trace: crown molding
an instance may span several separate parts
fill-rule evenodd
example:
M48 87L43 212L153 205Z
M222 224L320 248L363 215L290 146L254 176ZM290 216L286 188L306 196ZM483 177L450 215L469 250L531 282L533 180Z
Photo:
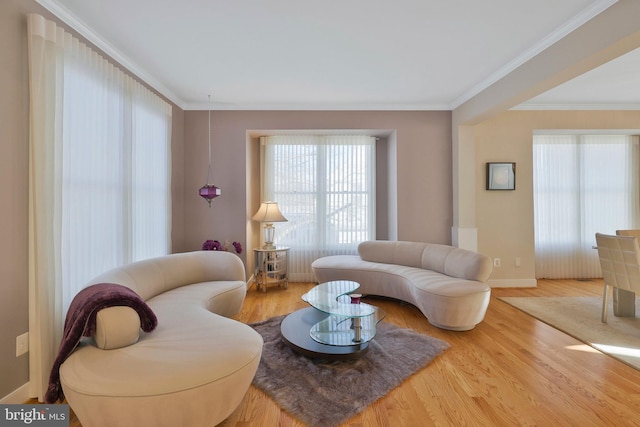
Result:
M533 135L636 135L640 134L640 129L533 129Z
M618 110L622 111L633 110L640 110L640 104L632 103L634 104L609 104L605 103L593 104L554 104L532 103L523 103L511 108L510 110L523 111L530 110L534 111L537 110L560 110L564 111L569 110L588 110L613 111Z
M183 110L238 110L247 111L251 110L262 111L449 111L449 106L444 104L397 104L393 103L387 104L299 104L292 103L282 104L257 103L251 104L233 104L197 102L197 103L186 103Z
M113 60L115 61L142 81L179 107L184 109L184 102L174 93L152 75L142 68L134 61L122 53L101 36L90 28L81 20L56 0L37 0L35 1L48 10L70 27L109 56Z
M565 23L530 48L525 51L487 78L456 99L451 105L449 109L454 110L509 74L519 67L575 30L619 1L620 0L598 0Z

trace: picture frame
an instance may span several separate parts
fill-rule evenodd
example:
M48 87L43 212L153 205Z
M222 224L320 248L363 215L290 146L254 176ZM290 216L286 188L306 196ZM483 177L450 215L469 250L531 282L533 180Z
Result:
M516 162L488 162L486 165L486 190L515 190L515 182Z

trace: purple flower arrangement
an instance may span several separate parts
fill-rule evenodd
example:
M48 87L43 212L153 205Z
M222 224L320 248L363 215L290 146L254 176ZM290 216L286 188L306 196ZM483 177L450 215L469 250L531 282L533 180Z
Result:
M227 241L223 244L217 240L206 240L202 246L202 250L227 251L231 251L233 247L234 253L241 254L243 250L242 246L240 242L235 241L231 243Z

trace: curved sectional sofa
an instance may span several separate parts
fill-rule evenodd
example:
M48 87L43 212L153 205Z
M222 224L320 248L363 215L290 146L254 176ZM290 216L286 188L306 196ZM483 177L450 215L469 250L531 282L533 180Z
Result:
M84 427L101 426L213 426L224 420L239 406L253 379L261 357L263 341L260 335L247 325L228 318L240 311L246 292L245 271L242 261L234 254L217 251L199 251L165 256L134 263L109 271L92 280L89 284L108 283L120 284L135 291L156 314L158 327L150 333L140 333L140 318L132 308L119 306L106 308L98 312L95 339L82 342L60 367L60 381L67 400Z
M358 282L361 286L357 291L363 294L391 297L413 304L422 312L431 324L440 328L457 331L464 331L472 329L483 320L489 304L491 289L486 283L492 271L492 263L489 257L475 252L450 246L426 243L398 241L365 241L358 246L358 255L337 255L320 258L312 263L312 268L319 283L336 280L350 280Z

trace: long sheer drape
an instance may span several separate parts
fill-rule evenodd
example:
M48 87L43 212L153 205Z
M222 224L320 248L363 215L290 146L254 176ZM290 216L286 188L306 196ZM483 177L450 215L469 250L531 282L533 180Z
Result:
M640 224L639 203L639 153L637 136L615 135L535 135L533 144L536 278L587 278L602 277L597 253L594 249L596 232L615 234L616 229L638 228Z
M64 317L70 302L87 281L104 270L132 261L168 253L170 249L170 142L171 106L52 22L38 15L28 15L30 82L29 287L30 377L31 395L43 400L49 373L61 336Z
M275 243L290 247L290 281L315 281L310 265L312 261L322 256L337 254L353 254L361 241L375 238L375 137L348 135L343 136L285 135L261 137L263 166L262 189L262 199L276 201L288 222L276 224Z

